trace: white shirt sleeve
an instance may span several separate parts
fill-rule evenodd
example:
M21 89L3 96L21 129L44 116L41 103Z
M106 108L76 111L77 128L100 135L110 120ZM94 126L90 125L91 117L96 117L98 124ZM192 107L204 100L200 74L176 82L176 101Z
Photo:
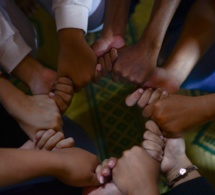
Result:
M31 52L31 49L25 42L22 38L18 31L11 23L7 21L1 12L0 13L0 63L6 72L10 73L19 63L25 56Z
M53 0L53 11L54 9L56 23L57 29L58 30L65 28L75 28L82 29L86 34L87 32L87 31L89 12L91 11L92 5L93 0Z

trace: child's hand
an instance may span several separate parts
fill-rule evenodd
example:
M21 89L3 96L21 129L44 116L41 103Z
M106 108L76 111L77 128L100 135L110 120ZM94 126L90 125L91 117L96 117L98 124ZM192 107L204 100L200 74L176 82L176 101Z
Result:
M110 180L112 173L111 175L112 170L116 164L117 159L113 157L109 158L111 159L105 159L102 163L97 166L96 171L97 177L101 185L102 184L103 184L107 182L108 180L109 178Z
M65 112L71 103L73 95L74 92L73 87L72 81L68 78L64 77L59 77L61 78L58 78L54 86L53 87L53 92L50 92L48 96L55 100L56 103L62 115Z
M52 150L65 148L69 148L74 146L74 139L70 137L70 138L65 139L64 134L61 132L57 132L52 129L50 129L46 131L45 130L41 130L36 133L34 142L35 144L35 148L37 149L50 150L50 151Z
M150 89L152 88L144 89L140 88L131 94L127 96L125 101L127 106L134 106L136 104L142 109L149 104L150 104L158 100L168 96L168 93L166 91L162 91L162 90L158 88L156 90Z

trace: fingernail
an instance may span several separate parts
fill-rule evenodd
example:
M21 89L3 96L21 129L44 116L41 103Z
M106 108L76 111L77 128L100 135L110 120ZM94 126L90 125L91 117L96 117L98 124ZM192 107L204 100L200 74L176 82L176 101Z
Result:
M99 181L102 185L104 183L104 179L103 176L101 176L99 177Z
M141 95L143 93L143 89L141 87L139 90L138 88L138 91Z

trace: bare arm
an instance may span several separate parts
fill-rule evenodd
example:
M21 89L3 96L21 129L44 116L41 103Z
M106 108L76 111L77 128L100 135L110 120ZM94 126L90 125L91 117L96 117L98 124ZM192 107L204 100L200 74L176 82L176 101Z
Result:
M188 15L181 35L179 40L176 45L170 57L164 67L169 72L178 80L180 85L184 81L191 71L197 62L201 57L210 47L214 43L215 39L215 5L213 1L209 0L199 0L194 3Z

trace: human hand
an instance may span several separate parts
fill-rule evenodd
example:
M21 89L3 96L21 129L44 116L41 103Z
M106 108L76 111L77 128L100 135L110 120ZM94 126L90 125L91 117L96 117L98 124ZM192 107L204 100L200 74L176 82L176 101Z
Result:
M160 88L155 89L157 90L152 90L151 88L145 89L145 90L141 88L138 89L126 97L125 102L127 106L134 106L136 104L142 109L146 106L160 99L162 99L168 96L168 94L166 91L162 91Z
M89 153L89 152L82 149L73 147L74 148L69 148L57 149L53 151L58 157L61 169L57 174L56 172L56 177L64 183L68 185L74 186L76 187L91 186L95 186L99 185L99 182L96 175L95 170L99 163L98 158L93 154Z
M83 34L82 30L76 29L62 29L59 31L60 47L59 63L58 68L58 75L63 77L67 77L71 79L73 83L75 91L77 91L88 84L92 79L94 77L96 65L96 55L87 43Z
M55 100L56 103L62 115L65 112L71 103L74 91L73 92L73 87L72 82L69 78L63 77L59 77L61 78L58 78L53 87L53 91L49 93L49 97L50 97Z
M113 182L108 182L101 186L95 187L85 187L82 192L82 195L123 195L122 191L121 193L120 191L117 187Z
M113 181L123 194L151 194L153 195L158 194L157 184L157 180L159 175L159 163L150 156L143 148L136 146L124 152L122 157L118 160L116 165L112 171L112 177Z
M152 74L157 62L157 55L152 51L145 50L145 49L141 44L137 43L138 44L134 45L120 49L118 52L118 57L114 64L112 75L113 80L117 82L123 82L135 84L139 86L143 86L144 83L149 79Z
M144 132L142 146L153 158L160 162L163 160L164 151L165 143L165 139L162 134L159 128L155 122L151 120L148 120L145 125L146 131Z
M16 112L13 112L13 117L15 118L19 125L23 130L29 137L32 140L34 140L36 132L40 130L43 130L52 129L56 131L62 131L62 126L63 124L59 110L56 105L54 100L48 97L48 95L39 95L31 96L23 95L21 103L15 107L14 106L14 110L16 107Z
M97 177L101 185L102 184L103 184L110 180L112 175L112 170L116 164L117 160L116 158L112 157L109 159L105 159L102 163L97 166L96 171Z
M34 141L35 147L34 147L35 149L52 150L65 148L69 148L74 146L74 139L71 137L65 139L64 134L61 132L57 132L52 129L48 129L50 130L41 130L36 133Z
M113 65L117 57L117 49L123 48L126 45L124 40L123 37L119 36L113 36L112 34L110 35L102 36L102 37L96 40L92 46L91 46L95 53L97 57L97 63L101 65L101 70L99 75L98 76L96 75L94 79L96 84L99 81L102 76L108 76L112 71Z
M177 137L181 136L182 132L186 131L195 126L202 123L206 118L203 112L201 111L206 109L203 107L205 104L205 99L203 96L193 97L174 94L170 94L167 98L164 98L153 103L145 107L142 113L144 117L149 117L156 122L162 131L164 135L164 136L171 137ZM193 117L193 113L195 113L195 117ZM196 110L198 109L199 111Z

